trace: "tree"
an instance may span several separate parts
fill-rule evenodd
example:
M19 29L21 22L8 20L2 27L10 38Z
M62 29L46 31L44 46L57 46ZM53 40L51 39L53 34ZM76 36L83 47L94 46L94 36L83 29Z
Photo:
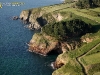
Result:
M96 7L100 6L100 0L80 0L75 4L79 7L77 8L87 8Z
M67 36L70 37L75 36L73 37L78 36L79 36L84 34L88 32L90 32L91 26L90 24L86 24L84 21L77 19L72 19L74 20L66 21L68 20L64 21L58 22L57 23L45 25L42 29L43 33L47 33L46 34L54 37L58 39L61 39Z

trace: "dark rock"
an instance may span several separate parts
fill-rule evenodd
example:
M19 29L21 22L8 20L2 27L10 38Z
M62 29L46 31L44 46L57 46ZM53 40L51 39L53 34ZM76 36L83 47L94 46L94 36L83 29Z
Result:
M12 20L18 20L20 18L18 16L14 16L13 15Z

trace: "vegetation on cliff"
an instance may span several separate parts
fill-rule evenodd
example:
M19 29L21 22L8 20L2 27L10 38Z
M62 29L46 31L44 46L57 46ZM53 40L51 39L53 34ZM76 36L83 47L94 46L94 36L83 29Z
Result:
M48 35L52 36L58 39L64 39L65 37L65 39L69 37L78 37L86 33L91 32L91 28L93 27L89 24L84 23L86 22L79 20L81 19L72 19L74 20L65 21L67 20L59 22L52 24L46 25L42 28L42 32L47 34Z

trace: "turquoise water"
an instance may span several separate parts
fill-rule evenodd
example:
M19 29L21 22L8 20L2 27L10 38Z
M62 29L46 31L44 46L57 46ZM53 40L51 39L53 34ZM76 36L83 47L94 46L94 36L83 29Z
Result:
M0 0L1 3L12 2L23 2L26 4L22 6L14 6L16 7L8 6L3 6L2 10L1 8L0 11L0 75L51 75L53 71L51 67L49 66L51 62L55 60L56 56L52 55L45 57L43 57L43 56L28 52L28 46L25 44L29 42L33 35L36 31L31 31L28 29L23 27L25 26L20 22L20 20L15 21L11 20L11 17L14 16L19 16L20 12L25 9L38 7L43 6L54 4L57 4L62 2L59 0L14 0L16 1L12 0Z

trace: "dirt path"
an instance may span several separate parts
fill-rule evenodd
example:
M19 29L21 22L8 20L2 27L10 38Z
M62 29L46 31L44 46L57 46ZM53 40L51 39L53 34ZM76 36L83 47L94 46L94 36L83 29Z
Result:
M82 69L82 70L84 73L84 75L87 75L87 70L85 69L85 65L82 63L80 59L92 51L97 47L100 46L100 42L92 48L90 50L76 58L77 62L81 65Z

